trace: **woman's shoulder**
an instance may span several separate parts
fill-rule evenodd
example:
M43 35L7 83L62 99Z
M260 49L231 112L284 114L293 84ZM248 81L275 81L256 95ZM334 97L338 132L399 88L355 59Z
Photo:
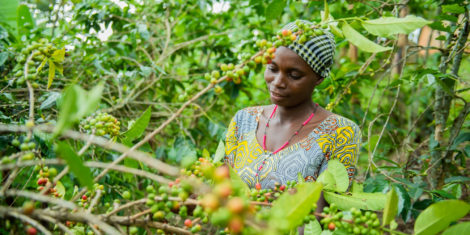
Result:
M360 129L358 125L353 121L348 118L345 117L338 114L333 113L327 117L319 126L316 131L320 133L318 134L327 134L338 131L339 130L347 129L355 134L359 135L360 133Z
M248 107L240 110L236 113L232 120L232 121L231 125L237 128L238 132L242 134L245 133L249 133L256 129L258 125L259 119L263 112L263 109L268 106L251 106L253 107Z

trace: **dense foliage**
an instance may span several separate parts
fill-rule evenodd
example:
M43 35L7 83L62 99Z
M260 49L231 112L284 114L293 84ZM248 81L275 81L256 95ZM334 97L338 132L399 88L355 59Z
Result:
M192 233L211 234L295 234L300 225L306 234L460 234L470 229L469 212L470 153L469 88L470 66L468 40L470 21L468 1L295 1L291 0L251 1L151 1L147 0L113 1L87 0L60 1L48 0L28 1L8 0L0 6L0 166L1 174L0 201L0 233L89 234L188 234ZM301 43L308 34L320 34L328 29L336 36L337 50L331 76L315 89L313 99L321 105L356 122L361 128L363 137L356 178L350 189L346 171L339 161L331 160L327 169L315 183L294 182L271 189L249 189L230 168L222 165L226 126L237 110L249 106L270 104L263 77L264 65L270 61L276 48L296 40ZM298 18L315 22L311 28L299 23L299 31L279 31L282 26ZM322 192L330 206L316 212L316 203Z

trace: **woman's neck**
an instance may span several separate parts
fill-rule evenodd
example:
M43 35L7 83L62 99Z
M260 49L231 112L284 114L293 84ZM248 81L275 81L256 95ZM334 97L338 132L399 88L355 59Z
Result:
M314 108L314 102L310 100L309 102L305 102L296 106L289 107L279 106L278 106L275 114L272 119L277 119L277 121L281 124L286 124L294 122L299 122L297 121L303 122L306 117L307 117L313 112Z

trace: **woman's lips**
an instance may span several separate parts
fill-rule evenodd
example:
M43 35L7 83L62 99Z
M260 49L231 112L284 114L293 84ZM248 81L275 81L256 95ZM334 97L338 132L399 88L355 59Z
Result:
M272 91L271 90L270 94L273 99L279 100L285 98L286 96Z

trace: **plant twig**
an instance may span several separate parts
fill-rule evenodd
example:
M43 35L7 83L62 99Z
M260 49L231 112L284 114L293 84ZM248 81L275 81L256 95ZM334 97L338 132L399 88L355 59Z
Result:
M52 235L49 230L45 228L42 224L35 220L25 215L21 214L16 211L11 210L6 207L0 207L0 214L4 214L9 215L16 218L28 223L46 235ZM5 217L3 216L2 216L0 217Z
M32 61L33 55L35 53L33 50L26 60L24 68L24 78L26 81L27 86L29 94L29 122L34 125L34 90L29 80L28 81L29 66L29 62ZM29 139L32 135L32 131L29 131L27 135Z
M147 210L142 211L134 215L130 216L130 220L134 220L144 215L151 213L151 209L147 209Z
M373 156L371 152L370 143L371 142L372 128L373 124L382 116L384 115L383 113L378 115L369 123L368 130L368 153L369 163L366 172L366 176L368 172L369 174L369 170L371 167L371 165L373 161Z
M60 206L64 208L73 209L77 209L77 207L74 203L65 200L47 196L39 194L40 193L34 193L29 191L13 190L7 190L7 191L0 193L0 197L15 196L23 197L28 198L33 200L51 204L54 204Z
M65 227L65 225L54 218L46 215L38 215L38 218L42 220L44 220L52 224L54 224L58 226L65 234L70 234L70 235L74 234L71 230L70 231L66 225Z
M147 153L137 150L139 146L135 148L129 148L122 144L116 143L111 140L101 137L95 136L94 138L90 139L89 135L74 131L70 130L62 132L62 137L70 138L72 139L86 141L90 140L91 143L98 146L108 149L123 153L123 158L118 161L119 163L124 157L128 156L138 161L140 161L162 173L172 176L175 176L179 174L179 168L172 166L152 157ZM0 133L5 132L27 132L29 129L24 126L20 126L4 124L0 124ZM49 133L53 133L55 127L51 125L38 125L32 128L36 130ZM111 164L109 167L113 167ZM147 141L151 138L150 136Z
M19 173L19 169L14 169L10 174L7 179L5 183L3 185L0 191L0 195L4 193L10 186L11 185L18 174Z
M98 202L102 194L102 190L98 190L100 189L96 190L96 194L93 198L86 212L89 213L91 213L91 211L95 206Z
M401 84L399 84L397 90L396 95L394 101L394 102L390 110L384 125L382 129L376 144L372 153L372 159L378 147L381 139L386 128L388 124L391 114L395 107L398 100L398 97L400 92Z

